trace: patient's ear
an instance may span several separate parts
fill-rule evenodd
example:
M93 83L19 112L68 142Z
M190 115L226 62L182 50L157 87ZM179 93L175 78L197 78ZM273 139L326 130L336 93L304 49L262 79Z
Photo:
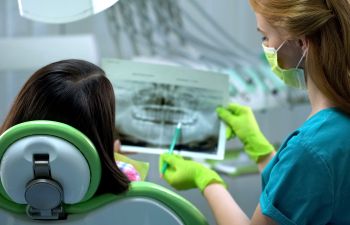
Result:
M120 153L121 144L119 140L117 138L114 142L114 152L119 153Z

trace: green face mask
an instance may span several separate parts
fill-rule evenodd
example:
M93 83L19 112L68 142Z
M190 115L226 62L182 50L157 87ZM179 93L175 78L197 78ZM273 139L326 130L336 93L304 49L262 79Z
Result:
M263 44L262 45L265 55L270 65L273 72L287 85L295 88L302 89L306 89L306 85L304 73L304 70L300 68L299 67L304 57L305 57L306 51L304 53L297 65L296 68L288 69L284 69L279 66L278 63L277 53L280 48L284 45L286 41L282 43L278 49L276 49L272 47L268 47Z

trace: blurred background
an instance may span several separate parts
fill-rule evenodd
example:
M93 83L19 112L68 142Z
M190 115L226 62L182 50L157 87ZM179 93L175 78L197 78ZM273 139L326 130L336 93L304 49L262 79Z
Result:
M108 1L107 6L102 9L76 14L72 10L79 7L84 1L67 1L65 7L55 6L55 12L68 13L61 21L50 14L50 6L39 0L0 0L0 121L2 122L19 90L30 75L39 68L51 62L68 58L78 58L87 60L99 65L102 58L117 58L157 64L166 64L225 73L230 77L230 101L247 105L253 108L262 131L272 143L278 146L288 134L303 123L309 112L309 107L305 92L290 89L283 85L271 71L264 58L261 45L261 35L257 32L254 14L250 8L247 0L131 0ZM228 184L230 192L247 214L251 216L259 200L260 188L260 177L254 168L240 172L231 164L238 163L227 160L219 166L217 162L204 162L215 167L220 172ZM193 202L209 220L210 224L215 224L212 213L198 189L178 193ZM132 158L150 162L151 169L147 180L171 188L158 177L158 155L133 154ZM237 152L242 147L238 140L231 140L227 146L227 152ZM45 13L38 15L34 4L40 4L40 10Z

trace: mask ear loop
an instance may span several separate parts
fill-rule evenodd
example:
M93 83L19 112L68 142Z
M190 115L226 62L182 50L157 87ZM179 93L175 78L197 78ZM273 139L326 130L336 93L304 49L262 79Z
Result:
M299 68L300 65L305 56L306 56L307 50L305 50L301 58L298 63L297 62L296 68Z
M286 39L285 41L283 41L281 45L276 49L276 52L278 52L287 41Z

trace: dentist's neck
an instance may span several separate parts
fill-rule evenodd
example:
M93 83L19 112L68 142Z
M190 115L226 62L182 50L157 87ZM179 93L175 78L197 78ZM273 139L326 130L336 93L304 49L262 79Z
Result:
M309 99L311 106L311 112L309 116L310 117L320 111L327 108L334 107L335 107L335 104L332 102L320 91L312 80L313 79L308 79L307 85L308 87L308 93Z

